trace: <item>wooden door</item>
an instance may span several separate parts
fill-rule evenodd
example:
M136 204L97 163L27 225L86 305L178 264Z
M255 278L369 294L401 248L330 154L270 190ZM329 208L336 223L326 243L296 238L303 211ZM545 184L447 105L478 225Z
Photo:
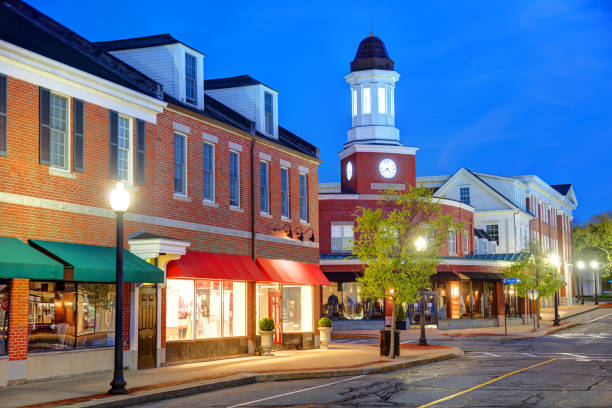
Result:
M156 316L157 312L156 301L156 286L144 286L139 289L139 309L138 332L138 368L154 368L156 364Z
M274 340L274 344L281 344L281 335L282 331L281 322L281 300L279 292L272 292L268 294L269 298L269 303L268 301L269 309L269 314L274 321L275 329Z

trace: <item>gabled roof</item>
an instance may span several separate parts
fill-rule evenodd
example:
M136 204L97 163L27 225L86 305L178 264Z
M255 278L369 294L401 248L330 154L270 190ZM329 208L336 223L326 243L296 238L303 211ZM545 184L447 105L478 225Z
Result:
M18 0L5 0L0 3L0 39L14 45L95 76L153 97L162 99L162 86L119 59L111 55L79 35L28 5Z
M262 85L277 92L277 91L265 84L255 79L249 75L239 75L241 76L227 77L223 78L209 79L204 81L204 87L205 91L212 90L247 86L256 85Z
M571 184L559 184L557 185L551 185L552 189L553 188L561 194L565 196L567 195L572 186Z
M179 43L203 55L203 53L178 40L168 33L155 35L117 40L95 42L94 44L107 51L117 51L131 49L145 48L152 47L175 44Z

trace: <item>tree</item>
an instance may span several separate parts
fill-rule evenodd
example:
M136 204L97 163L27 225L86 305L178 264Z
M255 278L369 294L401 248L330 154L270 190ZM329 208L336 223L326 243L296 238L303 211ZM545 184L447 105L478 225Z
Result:
M602 275L606 281L612 278L612 212L608 212L594 216L588 221L581 225L575 226L573 230L573 241L575 253L574 259L578 259L582 258L586 261L595 258L600 262L602 269Z
M355 232L356 236L353 243L353 252L365 267L363 276L357 279L361 284L362 295L367 298L382 298L391 300L394 305L415 300L420 289L428 285L430 277L436 273L436 266L440 263L439 248L447 240L449 230L457 231L463 229L463 223L454 223L452 214L445 214L439 200L432 195L432 190L423 186L415 187L410 186L406 193L399 193L392 190L387 190L380 201L377 209L358 207L354 215L356 220ZM395 324L391 325L391 354L394 358L394 344ZM395 322L395 307L392 308L392 322Z

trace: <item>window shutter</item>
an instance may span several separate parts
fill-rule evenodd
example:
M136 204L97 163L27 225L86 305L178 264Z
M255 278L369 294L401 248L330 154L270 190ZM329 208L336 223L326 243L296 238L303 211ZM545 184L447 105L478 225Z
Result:
M73 136L74 150L73 167L76 172L83 172L84 166L84 105L83 101L74 98L74 119L73 130L74 134Z
M145 121L141 120L137 120L137 147L136 180L136 184L144 185L145 181Z
M6 134L7 134L6 124L7 104L7 81L6 76L0 75L0 155L6 154L7 148Z
M39 110L40 120L39 153L39 162L46 165L50 165L50 90L41 87L39 90L40 98Z
M111 110L109 113L109 135L110 143L109 166L109 174L110 178L117 179L118 177L118 113Z

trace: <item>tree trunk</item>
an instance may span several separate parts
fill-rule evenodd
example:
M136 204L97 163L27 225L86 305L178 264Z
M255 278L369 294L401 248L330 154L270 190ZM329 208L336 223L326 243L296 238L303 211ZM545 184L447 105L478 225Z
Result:
M390 356L393 360L396 357L394 352L395 342L395 319L396 313L395 302L393 302L392 310L391 329L391 333L390 331L391 336L390 341Z

